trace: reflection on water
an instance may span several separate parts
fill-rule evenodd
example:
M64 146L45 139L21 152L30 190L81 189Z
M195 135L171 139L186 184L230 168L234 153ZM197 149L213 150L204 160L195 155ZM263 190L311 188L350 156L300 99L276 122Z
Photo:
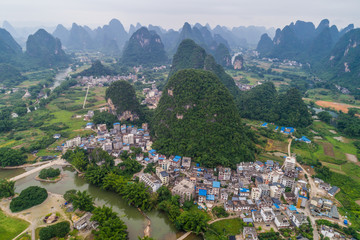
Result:
M12 169L10 170L0 169L0 179L6 178L9 179L25 172L25 170L23 169Z
M119 215L124 221L128 227L129 239L137 239L137 236L143 236L143 231L148 221L140 214L136 208L130 206L120 197L115 193L106 191L87 183L84 178L78 177L75 171L70 167L52 166L55 168L61 169L64 176L62 180L56 183L51 183L39 182L34 179L38 173L33 174L17 181L15 185L16 192L20 192L24 189L30 186L39 186L45 188L50 192L60 194L64 194L67 190L74 189L82 191L87 190L94 199L96 205L104 205L112 206L113 210L119 214ZM176 229L169 221L165 215L157 211L152 211L147 214L151 220L151 236L159 240L176 240ZM15 176L15 170L6 170L9 171L7 175ZM0 177L4 176L3 170L0 170ZM20 173L24 172L23 169Z

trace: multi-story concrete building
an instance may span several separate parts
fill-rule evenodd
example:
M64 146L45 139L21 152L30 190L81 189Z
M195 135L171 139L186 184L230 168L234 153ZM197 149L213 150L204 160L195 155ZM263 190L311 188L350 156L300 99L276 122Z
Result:
M173 195L179 195L180 197L180 199L183 203L185 200L189 200L195 196L195 187L194 183L190 182L189 180L183 179L179 184L175 185L171 192L172 192Z

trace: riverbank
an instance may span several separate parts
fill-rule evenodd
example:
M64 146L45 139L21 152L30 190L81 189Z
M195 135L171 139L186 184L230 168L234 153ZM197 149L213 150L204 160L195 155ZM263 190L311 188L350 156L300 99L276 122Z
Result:
M15 191L18 193L30 186L37 186L45 188L49 192L50 192L62 195L67 191L73 189L81 191L86 191L94 198L94 202L97 206L101 206L105 205L112 208L125 223L128 227L129 239L136 239L140 236L144 236L144 231L148 225L148 221L135 207L131 206L116 193L107 191L90 184L82 176L81 178L72 166L59 166L55 165L52 167L61 169L63 175L63 179L56 183L49 183L36 181L35 178L39 173L34 173L16 181L15 184ZM176 229L174 225L170 222L165 214L156 210L150 212L146 212L146 214L151 220L151 229L150 234L154 239L161 240L175 240L183 234ZM0 178L2 177L1 174L10 176L14 176L13 172L18 172L20 169L15 170L0 170ZM200 238L192 238L191 237L186 239L198 240Z

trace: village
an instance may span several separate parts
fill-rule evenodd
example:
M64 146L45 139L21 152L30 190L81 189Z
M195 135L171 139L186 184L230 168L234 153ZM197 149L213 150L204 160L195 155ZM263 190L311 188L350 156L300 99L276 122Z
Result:
M315 224L315 219L326 219L344 226L349 224L347 219L340 216L338 210L338 202L333 198L340 189L316 178L311 180L306 171L296 162L296 156L284 156L285 162L281 165L273 160L250 162L242 162L236 166L236 170L220 166L216 168L206 168L194 163L191 158L184 156L165 156L153 149L148 124L143 122L141 129L135 126L117 123L109 130L105 124L95 125L89 121L85 128L93 130L94 134L88 137L78 137L66 141L59 149L65 152L76 147L83 148L90 152L95 148L100 147L114 157L116 165L122 162L119 157L123 151L132 152L134 148L142 148L142 153L136 155L136 160L144 166L153 163L157 172L153 174L141 172L133 175L148 186L150 191L155 192L163 185L169 187L173 195L179 195L181 202L191 200L201 209L208 211L215 207L222 207L233 217L239 217L250 227L243 232L248 234L246 239L257 239L254 226L260 226L266 230L299 227L304 224L313 226L315 239L319 239ZM342 236L335 230L325 226L321 226L321 234L335 239Z

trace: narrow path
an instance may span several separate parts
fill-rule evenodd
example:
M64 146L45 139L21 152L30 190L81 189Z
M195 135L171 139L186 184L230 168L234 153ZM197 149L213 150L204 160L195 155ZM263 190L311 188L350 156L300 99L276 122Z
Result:
M186 232L185 234L178 238L176 239L179 240L183 240L191 234L193 232Z
M30 226L27 228L22 232L12 239L14 240L21 236L23 234L27 232L28 230L29 232L30 227Z
M288 156L291 157L291 144L293 139L291 139L293 138L289 139L288 150Z
M63 165L68 163L65 160L61 159L56 159L58 160L54 160L44 165L43 165L31 170L16 176L10 179L12 181L16 181L18 180L26 177L41 170L49 167L55 165Z
M83 105L83 109L85 109L85 106L88 94L89 90L89 86L90 88L89 84L87 90L86 94Z
M311 225L312 225L313 231L313 239L315 240L319 240L319 234L316 227L316 223L314 218L311 214L310 212L309 203L308 203L305 208L305 215L309 216ZM296 166L300 167L303 169L304 173L308 175L308 180L307 180L311 187L310 188L310 195L311 197L315 196L315 192L317 191L317 188L311 176L305 169L305 168L300 165L295 159ZM288 150L288 156L291 157L291 145L293 138L289 139Z

